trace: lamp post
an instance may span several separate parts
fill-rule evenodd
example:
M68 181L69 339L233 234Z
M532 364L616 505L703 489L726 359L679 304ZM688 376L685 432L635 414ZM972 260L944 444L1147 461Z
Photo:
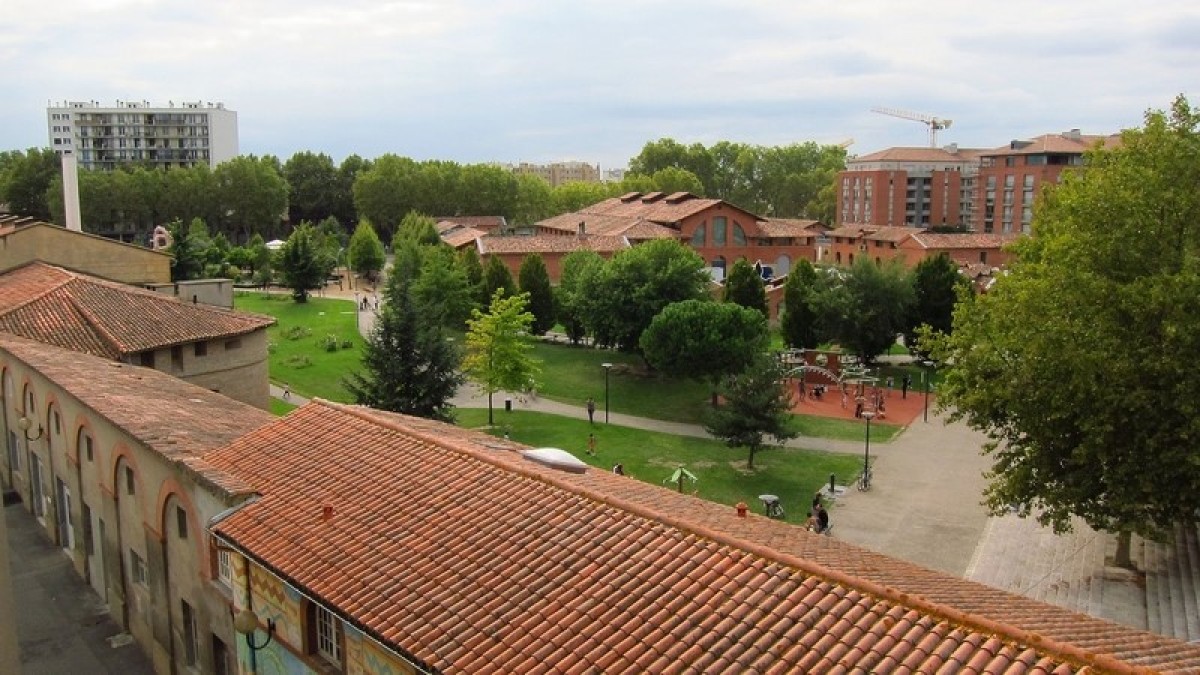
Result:
M929 395L932 383L933 376L931 372L924 370L922 372L922 380L925 390L923 418L926 423L928 422L928 409ZM925 360L921 363L927 368L933 368L935 364L932 360Z
M605 375L605 424L609 424L609 374L613 364L609 362L605 362L600 365L604 369Z
M860 481L860 489L865 490L869 489L870 483L870 462L869 458L871 421L876 415L876 411L863 411L862 416L866 421L865 439L864 466L862 477Z
M355 291L354 294L355 302L355 306L354 310L356 319L356 333L361 333L360 322L360 309L361 305L358 291Z
M243 635L250 654L250 672L257 672L256 652L266 647L270 643L275 631L275 623L273 619L267 619L267 639L261 644L256 644L254 638L259 625L259 618L252 609L247 608L238 612L234 617L234 625L235 631Z

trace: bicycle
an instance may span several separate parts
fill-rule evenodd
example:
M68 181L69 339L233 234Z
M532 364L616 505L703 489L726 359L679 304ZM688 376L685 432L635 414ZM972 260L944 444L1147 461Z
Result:
M864 470L858 480L857 487L859 491L869 491L871 487L872 476L873 472L869 465L864 468Z

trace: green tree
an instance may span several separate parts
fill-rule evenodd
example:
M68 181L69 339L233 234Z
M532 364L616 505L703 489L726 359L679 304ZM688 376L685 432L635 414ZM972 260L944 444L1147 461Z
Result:
M350 239L348 252L349 264L355 272L373 281L384 266L386 259L383 245L370 223L362 220L358 225Z
M544 335L556 322L554 295L546 265L539 254L530 254L523 261L518 274L520 292L527 295L529 299L528 308L535 318L531 328L534 335Z
M767 320L761 312L731 303L718 303L706 300L688 300L668 305L658 314L641 336L640 346L647 362L653 367L671 376L697 379L715 385L724 377L741 372L756 356L765 352L768 339ZM718 403L714 392L713 405Z
M506 214L514 223L521 224L533 223L549 217L553 214L551 190L549 183L537 176L526 174L516 175L516 194L510 214Z
M897 337L907 328L913 295L913 289L907 271L900 262L895 260L879 265L864 257L859 257L849 269L838 275L827 275L820 279L819 290L814 299L818 314L818 323L826 339L834 339L868 361L885 352L895 343Z
M526 308L527 297L523 295L506 296L498 290L493 297L487 313L474 310L472 319L468 321L467 354L463 364L463 370L469 378L478 383L488 395L489 425L494 425L493 396L496 391L523 391L533 387L540 370L539 363L532 355L532 345L529 333L534 317Z
M315 239L314 229L310 224L302 223L292 233L279 251L278 267L285 285L292 288L294 300L299 303L307 302L309 291L320 288L327 278L328 271L324 268Z
M913 270L912 279L914 290L914 299L909 327L905 334L905 343L913 350L919 350L916 332L919 327L928 326L931 330L945 334L951 332L954 308L960 293L970 292L970 284L964 276L959 273L958 267L944 251L936 256L921 260Z
M449 422L453 422L453 407L450 402L463 378L457 369L462 356L457 347L447 339L439 323L428 321L421 315L411 289L394 279L389 281L384 293L386 301L382 306L373 329L366 342L363 353L364 372L353 373L346 381L346 386L360 405Z
M172 238L172 244L167 250L168 254L172 256L171 267L171 281L184 281L202 278L205 264L204 251L208 244L204 241L199 241L197 234L193 233L193 228L185 226L179 221L173 221L166 226Z
M511 296L516 295L517 289L511 272L499 256L491 255L484 266L483 281L483 290L492 298L497 290L502 290L505 296Z
M419 245L441 245L442 241L436 230L436 224L433 218L417 211L410 211L402 218L391 243L394 249L399 241L411 241Z
M556 314L572 343L578 344L587 333L586 325L587 307L589 299L588 289L593 287L594 280L603 270L605 262L599 254L590 250L580 250L569 253L562 260L562 273L555 294Z
M417 170L417 165L413 160L388 153L378 158L370 166L359 171L353 184L353 202L359 218L373 222L383 240L389 240L406 214L413 210L412 200L405 190L406 184L410 184L410 178Z
M423 319L456 331L462 331L476 304L476 291L469 283L465 272L453 250L446 246L422 247L419 276L412 283L413 296Z
M214 172L220 211L223 215L224 230L234 241L247 241L254 232L275 232L287 208L288 187L277 166L277 160L271 156L257 157L250 154L230 159L217 166Z
M576 211L614 196L610 187L602 183L576 181L562 184L552 189L551 194L552 209L556 213L566 213Z
M658 239L619 252L602 268L601 273L590 278L582 293L585 300L585 324L600 346L615 346L626 351L636 351L642 333L659 312L668 305L685 300L710 298L708 291L711 280L703 261L696 252L673 239Z
M746 370L725 380L719 392L723 405L708 412L705 428L713 436L724 441L730 447L744 447L748 449L747 469L754 469L754 459L757 452L762 449L768 436L781 443L798 435L792 424L791 408L792 402L790 388L786 386L785 375L779 361L760 352Z
M687 169L671 166L656 171L651 177L652 182L657 190L667 193L687 192L700 196L704 196L704 186L696 175Z
M1149 111L1142 128L1123 132L1118 148L1088 152L1082 171L1066 173L1060 185L1046 194L1034 215L1033 237L1020 240L1008 274L1000 276L989 292L960 303L954 312L953 333L933 342L932 354L943 363L938 406L988 434L992 468L985 502L997 514L1012 506L1063 532L1077 515L1094 528L1119 533L1117 564L1129 565L1129 533L1167 539L1178 521L1193 522L1200 507L1200 464L1196 460L1196 439L1200 437L1200 392L1193 373L1200 348L1200 317L1195 302L1200 290L1200 117L1181 96L1168 113Z
M807 260L800 259L789 274L784 287L783 309L780 319L780 325L785 343L790 347L800 349L814 349L819 343L817 328L817 315L812 306L812 298L817 282L817 272Z
M13 151L7 155L2 168L3 173L0 177L0 187L3 191L0 195L0 201L7 202L10 212L32 217L49 222L51 218L50 203L48 199L49 190L55 178L61 176L61 161L56 153L50 148L31 148L25 152Z
M476 248L472 246L462 249L458 254L459 263L466 277L468 286L472 290L474 303L479 308L485 307L488 300L483 294L483 267Z
M341 224L357 223L360 219L358 213L355 209L353 187L359 174L370 169L371 163L355 154L346 157L338 167L336 177L336 185L333 202L329 205L330 215L336 217Z
M283 176L288 186L288 218L291 223L298 223L304 221L319 222L335 214L333 208L338 199L339 183L337 170L331 157L323 153L318 154L308 151L294 153L283 166Z
M739 258L732 267L726 279L723 298L725 302L731 302L746 308L757 310L765 317L768 312L765 286L761 276L745 258Z

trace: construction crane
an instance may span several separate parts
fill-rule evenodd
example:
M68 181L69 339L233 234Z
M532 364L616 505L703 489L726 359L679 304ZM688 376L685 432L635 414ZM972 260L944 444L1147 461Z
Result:
M924 123L929 129L929 147L937 148L937 131L945 129L950 129L953 120L939 118L934 116L915 112L878 106L870 108L872 112Z

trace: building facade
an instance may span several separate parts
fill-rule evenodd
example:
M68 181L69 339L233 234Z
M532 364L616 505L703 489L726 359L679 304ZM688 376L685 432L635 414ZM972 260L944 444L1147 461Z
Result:
M225 108L224 104L198 101L177 103L172 101L166 106L153 106L147 101L119 101L112 107L93 101L64 101L47 107L47 128L50 147L60 154L73 152L81 168L92 170L112 170L125 164L139 164L158 168L187 167L203 164L211 168L238 155L238 133L237 112Z
M11 216L0 216L0 274L35 261L39 261L124 284L141 285L166 284L171 281L171 256L167 253L89 233L71 230L51 223Z
M902 147L892 148L847 161L847 169L839 174L836 212L838 225L853 224L888 226L931 227L935 226L964 227L970 222L975 178L979 169L979 150L962 149L953 144L942 149Z

